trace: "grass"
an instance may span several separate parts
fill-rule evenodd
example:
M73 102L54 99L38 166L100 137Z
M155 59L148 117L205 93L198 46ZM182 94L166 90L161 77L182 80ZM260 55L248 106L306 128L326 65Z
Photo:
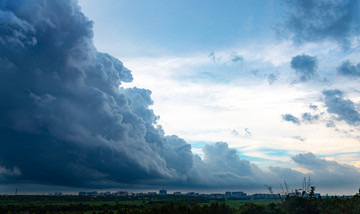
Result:
M0 197L0 205L14 205L21 206L25 205L46 206L50 205L61 206L65 206L76 205L80 204L93 206L98 207L105 205L111 206L120 205L139 206L144 205L148 205L160 203L165 203L168 201L172 201L177 204L178 203L185 203L190 205L193 203L197 203L202 206L206 204L209 205L213 202L216 202L216 200L198 201L197 198L188 198L158 197L149 199L137 198L130 199L128 198L116 198L118 197L110 198L98 198L86 197L82 198L74 197L58 197L28 196L30 197L22 196L17 197ZM264 204L275 203L280 202L273 199L245 200L237 200L227 199L224 201L217 201L220 203L224 202L232 208L238 209L241 206L247 203Z
M256 200L227 200L224 202L232 208L236 208L237 209L241 206L247 203L251 203L264 205L272 203L276 203L280 201L278 201L271 199L260 199Z

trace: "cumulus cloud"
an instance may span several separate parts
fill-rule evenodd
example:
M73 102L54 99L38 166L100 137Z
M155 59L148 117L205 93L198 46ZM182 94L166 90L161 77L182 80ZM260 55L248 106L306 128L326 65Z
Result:
M261 188L264 184L265 181L263 176L267 174L263 171L256 165L244 159L240 159L239 155L238 155L236 150L229 148L227 143L221 142L216 142L218 143L205 145L203 149L204 157L202 161L198 160L198 165L203 165L200 167L194 168L194 174L199 175L194 177L200 180L197 182L204 182L215 183L224 187L229 186L233 186L247 188L256 187ZM272 183L274 181L270 179Z
M338 188L344 188L343 191L351 191L357 187L360 176L360 172L356 167L345 164L341 164L335 161L330 161L316 157L313 153L302 153L295 155L291 158L294 162L300 171L285 167L275 166L271 166L266 170L262 170L256 165L246 160L240 158L236 151L228 147L227 143L219 142L218 143L207 145L203 148L204 154L204 158L202 162L199 157L193 163L199 167L194 167L192 173L197 176L193 176L197 179L194 182L201 180L202 184L197 184L200 186L209 183L215 183L225 187L230 186L232 189L234 186L244 188L261 188L265 183L276 188L279 182L284 180L293 188L300 188L302 178L311 176L312 184L319 188L332 188L335 186ZM302 141L306 139L299 136L294 136L295 139ZM206 177L202 176L206 173ZM231 183L226 184L227 181Z
M344 98L344 93L341 91L336 89L334 90L325 90L321 93L325 96L324 101L327 108L327 112L330 113L337 115L337 120L342 120L346 122L350 125L356 126L359 125L360 121L360 115L356 108L356 106L351 100L347 99ZM329 125L331 124L330 122Z
M335 161L331 161L318 158L312 153L303 153L301 154L295 155L292 159L295 163L304 168L308 170L312 171L311 177L318 182L319 186L324 187L331 187L335 185L338 187L350 187L354 184L359 181L360 177L360 172L356 167L349 165L345 164L341 164Z
M354 35L358 35L359 31L359 2L356 0L346 0L342 1L338 0L335 1L331 0L320 0L322 1L314 0L295 0L293 1L287 1L288 11L288 16L284 24L284 28L282 33L289 35L295 43L316 42L327 39L337 42L341 46L346 50L350 45L350 41Z
M93 44L92 22L82 14L76 1L54 1L36 0L34 1L2 1L0 5L0 59L1 63L0 76L0 146L0 162L2 178L6 180L10 176L15 180L54 185L81 186L104 186L124 183L149 182L155 179L163 179L182 180L187 179L187 173L192 166L191 146L181 139L174 136L165 137L162 128L156 125L158 118L149 107L152 103L150 90L135 88L119 88L123 82L131 82L133 78L130 71L117 59L105 53L98 52Z
M291 158L295 163L300 171L298 171L293 169L281 167L277 167L273 166L268 168L280 179L283 178L287 183L291 185L292 189L301 187L296 181L300 182L304 177L310 177L313 185L315 185L317 189L325 189L340 188L344 191L353 191L353 188L357 186L360 178L360 171L356 167L346 164L341 164L337 162L323 159L317 157L312 153L301 153L296 155ZM306 171L306 173L302 172L301 171Z
M285 122L286 121L293 123L297 125L300 125L301 123L299 119L291 114L284 114L283 116L282 114L282 118Z
M355 77L360 77L360 63L356 64L352 64L348 61L344 61L337 69L338 74L340 74L340 75L352 78Z
M296 72L296 74L301 82L305 82L313 78L315 74L317 67L318 62L317 61L316 57L311 56L303 54L304 55L298 55L292 58L291 63L291 68L293 68Z

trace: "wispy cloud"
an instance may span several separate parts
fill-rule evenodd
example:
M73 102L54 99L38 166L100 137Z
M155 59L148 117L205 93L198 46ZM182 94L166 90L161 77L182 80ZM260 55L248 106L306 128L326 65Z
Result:
M304 140L305 142L305 138L304 138L300 136L293 136L292 138L303 142Z

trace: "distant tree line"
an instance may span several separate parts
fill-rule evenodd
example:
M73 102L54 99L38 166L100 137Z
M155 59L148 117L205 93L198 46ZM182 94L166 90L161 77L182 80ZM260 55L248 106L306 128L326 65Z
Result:
M335 197L325 198L310 196L306 197L302 196L288 196L282 201L274 202L267 204L263 204L247 203L237 208L231 208L226 202L200 203L171 200L159 203L144 203L139 205L131 204L123 204L119 203L109 204L84 203L70 204L57 203L49 204L44 203L23 205L19 204L0 204L0 213L15 214L27 212L35 214L44 213L71 214L78 213L93 214L180 214L255 214L336 214L340 213L347 214L360 214L360 192L351 198L341 198Z

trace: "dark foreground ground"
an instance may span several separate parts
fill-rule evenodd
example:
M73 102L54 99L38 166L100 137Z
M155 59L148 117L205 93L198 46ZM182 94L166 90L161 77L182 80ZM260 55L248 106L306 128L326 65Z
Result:
M209 214L226 214L231 213L248 214L252 213L261 214L271 214L294 213L308 214L317 213L336 214L340 213L349 214L360 214L360 197L359 195L346 199L337 198L337 197L323 199L312 197L288 197L283 200L223 200L214 200L204 197L171 196L121 197L112 196L102 197L78 196L32 196L28 195L24 196L0 196L0 214L15 213L59 213L63 214L67 213L76 214L81 213L92 214L106 213L149 214L164 213L169 214L200 214L204 213Z

